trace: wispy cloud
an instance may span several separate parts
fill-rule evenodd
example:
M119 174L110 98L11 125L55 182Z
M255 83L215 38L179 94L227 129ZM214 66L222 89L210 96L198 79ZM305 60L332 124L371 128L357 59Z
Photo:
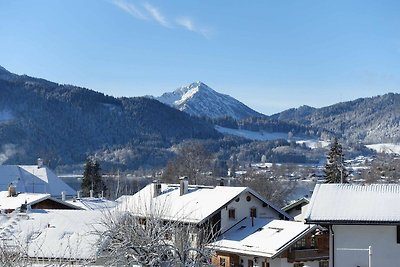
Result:
M192 19L188 17L181 17L176 19L176 23L186 29L190 31L198 33L203 35L204 37L209 38L211 33L210 30L195 25Z
M164 27L172 29L175 26L183 27L185 29L192 32L200 34L209 39L211 35L211 30L199 26L195 24L193 20L189 17L185 16L179 17L175 19L168 19L158 8L151 4L147 2L141 5L135 4L128 0L110 0L110 2L125 12L138 19L150 21L154 21Z
M148 3L146 3L145 2L144 7L152 18L156 21L161 25L165 27L171 28L171 26L168 22L166 18L157 8L153 6Z
M111 2L116 6L118 7L132 16L136 18L144 20L148 20L148 17L133 4L125 0L112 0Z

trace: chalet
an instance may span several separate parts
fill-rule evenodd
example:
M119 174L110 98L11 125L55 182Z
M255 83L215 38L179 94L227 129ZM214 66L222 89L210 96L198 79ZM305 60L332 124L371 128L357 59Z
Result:
M325 225L330 231L330 267L355 266L399 266L400 258L400 185L394 184L357 185L349 184L317 184L313 193L305 219L307 223Z
M277 267L310 266L314 267L327 266L329 253L328 248L328 237L321 229L315 225L307 225L301 222L257 218L253 219L249 218L244 220L230 229L225 233L215 242L209 245L217 252L212 261L213 265L219 267L230 266L253 267Z
M75 196L77 192L64 182L52 171L48 167L44 166L40 158L38 161L38 165L0 165L0 191L4 191L8 190L9 185L12 184L16 187L16 192L31 193L38 193L49 194L53 197L61 198L62 191L68 196Z
M133 196L123 196L117 199L119 206L131 212L139 217L144 217L149 216L152 212L151 208L163 206L164 210L161 216L166 220L173 220L196 225L202 225L208 223L213 224L213 229L220 233L224 232L246 218L259 218L289 220L293 219L290 215L278 208L253 190L247 187L209 186L189 185L186 177L181 179L180 185L154 183L147 186Z

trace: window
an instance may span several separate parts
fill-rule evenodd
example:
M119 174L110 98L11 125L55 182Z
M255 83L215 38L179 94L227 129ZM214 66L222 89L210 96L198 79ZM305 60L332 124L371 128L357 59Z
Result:
M246 199L249 203L251 200L251 196L247 196Z
M250 211L250 217L255 217L253 218L257 217L257 209L255 208L251 208Z
M226 266L226 262L225 258L220 257L222 258L220 258L219 266L221 267L225 267Z
M253 267L254 265L253 260L248 260L248 267Z
M397 243L400 244L400 226L398 226L400 225L396 226L397 232Z
M235 209L229 209L228 211L228 215L229 219L235 219L236 218Z
M320 261L319 263L319 267L329 267L329 261Z
M299 239L301 240L296 241L295 245L293 246L297 249L305 248L306 246L306 239L304 238Z
M266 262L262 262L262 267L270 267L270 263Z

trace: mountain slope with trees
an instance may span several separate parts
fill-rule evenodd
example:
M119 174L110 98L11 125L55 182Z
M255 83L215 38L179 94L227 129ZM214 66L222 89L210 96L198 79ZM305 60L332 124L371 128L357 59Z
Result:
M164 165L168 157L166 148L185 139L195 138L200 139L221 137L210 124L151 99L138 97L132 98L116 98L87 89L70 85L63 85L23 75L15 75L0 67L0 164L26 164L35 162L38 156L51 161L49 166L53 167L62 164L83 163L87 155L96 153L100 155L107 154L128 147L131 158L136 160L136 165L150 165L157 161L159 165Z
M271 116L276 119L292 123L296 123L316 128L321 128L331 132L338 136L342 136L347 142L378 143L391 142L395 143L400 142L400 94L394 93L389 93L384 95L367 98L362 98L317 109L309 107L301 107L297 109L291 109Z

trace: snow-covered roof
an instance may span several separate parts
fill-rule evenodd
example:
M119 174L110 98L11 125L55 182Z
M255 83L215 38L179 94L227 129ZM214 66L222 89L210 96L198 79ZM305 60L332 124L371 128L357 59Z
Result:
M264 199L251 189L246 187L238 187L218 186L214 187L206 186L189 186L186 194L180 196L180 189L179 185L161 184L161 194L154 198L154 184L150 184L134 195L130 196L123 196L116 200L119 203L117 208L126 209L139 216L145 216L157 214L168 220L178 220L190 223L201 223L234 199L240 194L244 192L249 192L269 205L277 211L283 214L286 218L292 218L288 214L280 210Z
M400 185L396 184L383 184L363 185L341 184L317 184L314 190L305 218L306 222L333 224L337 223L344 224L361 224L365 223L380 224L400 224Z
M254 218L254 225L251 218L247 218L235 226L223 235L220 239L215 242L210 244L209 246L218 251L222 251L232 253L237 253L247 255L272 258L276 257L302 237L316 229L317 225L307 225L301 222L265 219L259 218Z
M29 193L21 193L13 197L9 197L8 195L9 195L8 191L1 191L0 194L0 210L5 210L9 209L14 210L21 207L21 205L25 203L30 204L34 204L44 200L50 198L50 194Z
M296 207L300 205L301 206L305 205L309 203L309 199L305 197L301 198L290 203L282 208L282 210L287 211L287 212Z
M5 242L8 247L16 246L27 250L29 257L68 259L96 259L100 248L97 244L99 237L96 233L96 229L101 231L102 227L100 224L103 214L99 211L71 210L31 210L33 211L25 215L17 214L12 214L9 216L2 215L0 234L0 241Z
M15 196L11 197L9 197L9 192L7 191L0 191L0 210L14 210L20 208L22 204L27 204L32 205L36 204L45 200L51 200L51 201L59 203L70 208L77 209L81 209L78 205L74 205L74 203L70 203L54 198L49 194L33 193L20 193Z
M89 198L84 198L69 200L65 201L68 203L79 207L86 210L99 210L116 207L117 203L117 202L105 199L106 198L93 198L87 197Z
M61 192L65 191L68 196L76 195L76 191L69 186L63 181L53 172L45 166L40 167L37 165L30 165L26 166L18 165L0 165L0 190L3 191L7 190L10 183L15 184L17 192L43 193L47 193L53 196L61 196Z

